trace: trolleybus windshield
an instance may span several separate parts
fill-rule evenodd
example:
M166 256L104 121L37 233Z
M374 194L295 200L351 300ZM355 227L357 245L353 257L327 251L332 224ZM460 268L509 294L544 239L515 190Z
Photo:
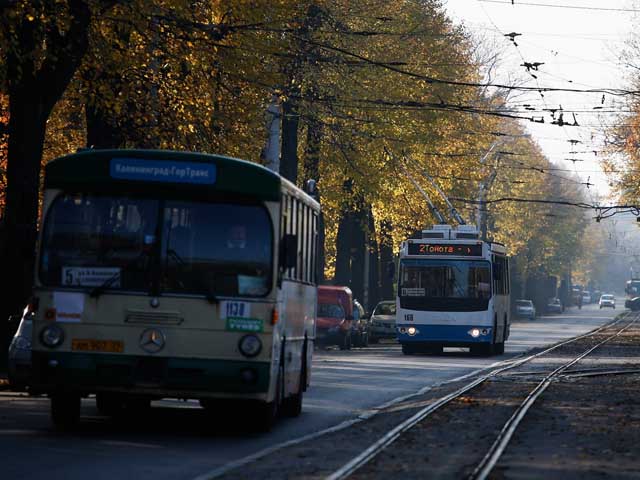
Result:
M485 261L418 259L407 259L401 261L399 292L401 307L422 310L442 310L461 311L482 310L488 308L488 300L491 296L491 272L489 262Z
M44 285L52 287L97 288L148 292L155 281L157 291L181 294L264 296L270 291L273 246L271 222L265 207L256 205L164 200L152 198L88 195L62 195L54 201L46 216L40 261L40 280Z

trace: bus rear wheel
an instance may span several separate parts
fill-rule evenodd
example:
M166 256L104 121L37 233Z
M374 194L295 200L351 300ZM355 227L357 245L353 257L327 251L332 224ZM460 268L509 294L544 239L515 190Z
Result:
M79 422L81 406L81 398L79 394L65 393L55 393L51 395L51 418L55 427L60 430L70 430L76 427Z
M283 416L288 417L297 417L301 414L302 410L303 398L303 383L304 377L301 373L300 383L299 387L298 392L286 398L282 402L281 411Z

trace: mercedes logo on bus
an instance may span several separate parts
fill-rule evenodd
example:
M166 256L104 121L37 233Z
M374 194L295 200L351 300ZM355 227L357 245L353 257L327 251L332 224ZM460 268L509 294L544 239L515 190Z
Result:
M165 344L165 336L161 330L153 328L150 328L143 331L140 337L139 344L142 349L149 353L156 353L160 351L164 348Z

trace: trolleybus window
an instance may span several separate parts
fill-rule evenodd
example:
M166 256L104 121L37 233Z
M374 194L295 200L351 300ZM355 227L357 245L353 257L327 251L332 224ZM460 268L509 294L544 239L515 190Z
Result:
M428 309L433 306L439 309L460 308L464 304L472 310L487 308L488 300L491 295L491 272L489 262L483 261L449 260L424 260L402 260L401 265L399 295L403 308Z
M450 261L423 261L412 265L403 261L401 279L401 296L418 296L448 298L490 298L490 271L488 262Z

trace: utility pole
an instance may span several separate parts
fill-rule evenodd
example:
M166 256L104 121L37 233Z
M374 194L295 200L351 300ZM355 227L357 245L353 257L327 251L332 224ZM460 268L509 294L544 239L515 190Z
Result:
M494 181L498 171L495 168L486 180L480 182L477 200L478 207L477 212L477 224L480 230L482 240L487 241L487 205L486 203L489 190ZM480 158L480 164L484 166L489 156L498 145L502 143L502 140L495 140L490 146L487 152Z

